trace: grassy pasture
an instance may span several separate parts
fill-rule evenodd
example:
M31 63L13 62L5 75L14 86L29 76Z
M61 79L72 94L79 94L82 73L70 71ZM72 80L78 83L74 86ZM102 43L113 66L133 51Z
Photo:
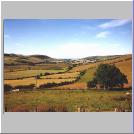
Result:
M89 69L88 69L84 75L83 75L79 81L80 82L87 82L93 79L96 68L91 68Z
M77 108L84 108L88 111L92 112L99 111L114 111L114 109L118 107L122 107L127 110L130 111L132 111L131 110L128 103L125 99L121 99L126 96L126 91L114 91L94 90L44 90L42 91L23 91L11 93L8 93L4 95L4 100L6 109L10 112L13 107L24 105L29 107L30 111L34 111L35 107L36 107L41 104L55 105L63 103L66 107L67 106L69 112L73 112L77 111Z
M26 77L30 77L38 75L41 73L47 73L45 72L54 73L63 72L66 70L24 70L26 71L22 70L24 71L9 72L5 72L4 75L4 79L14 79Z

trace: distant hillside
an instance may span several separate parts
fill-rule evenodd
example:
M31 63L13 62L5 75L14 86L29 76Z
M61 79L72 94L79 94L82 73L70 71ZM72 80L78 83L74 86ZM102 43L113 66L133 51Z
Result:
M44 55L32 55L28 56L13 54L4 54L4 65L16 65L27 64L32 65L33 64L44 63L49 62L54 60L56 60L48 56Z
M87 60L94 60L98 61L103 60L114 59L119 58L123 56L127 56L125 55L108 55L106 56L92 56L84 58L82 59Z
M44 63L62 63L60 62L67 63L73 63L71 62L75 60L70 59L58 59L52 58L46 55L28 55L28 56L16 54L4 54L4 64L5 66L16 65L32 65ZM130 56L131 58L131 54L127 54L129 55L116 55L100 56L92 56L84 58L82 58L74 61L78 61L81 60L79 61L85 60L92 61L96 60L94 61L101 61L115 59L122 57Z

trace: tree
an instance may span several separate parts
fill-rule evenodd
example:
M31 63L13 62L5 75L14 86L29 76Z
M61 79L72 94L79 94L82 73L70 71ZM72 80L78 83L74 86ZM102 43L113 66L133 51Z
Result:
M12 91L12 89L13 89L11 85L7 84L4 84L4 92Z
M112 88L116 86L120 87L124 87L123 86L124 83L128 83L128 81L126 75L125 75L122 73L121 72L115 65L104 64L100 64L97 69L96 74L95 72L95 77L94 79L96 80L97 84L103 85L104 87L104 89L108 89Z
M97 83L96 79L94 77L94 79L88 82L87 85L89 88L95 88Z

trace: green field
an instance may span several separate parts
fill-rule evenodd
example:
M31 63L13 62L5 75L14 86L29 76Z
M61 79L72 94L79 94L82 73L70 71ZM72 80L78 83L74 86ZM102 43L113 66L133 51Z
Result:
M77 111L78 108L84 109L91 112L94 111L114 111L115 108L122 107L126 110L129 111L131 111L131 109L128 101L125 99L126 95L125 93L129 91L111 91L97 90L93 89L95 90L52 90L32 91L23 91L11 93L6 93L4 97L5 107L7 111L12 111L12 109L18 106L20 106L21 108L22 105L28 108L29 111L35 111L35 109L37 106L42 104L53 105L61 104L67 107L67 109L69 112L73 112Z
M96 68L90 68L92 69L88 69L86 72L81 78L79 82L87 82L93 79Z

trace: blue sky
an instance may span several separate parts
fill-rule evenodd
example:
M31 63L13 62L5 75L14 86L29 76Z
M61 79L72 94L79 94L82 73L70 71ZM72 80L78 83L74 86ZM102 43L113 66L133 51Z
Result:
M56 19L58 20L53 19L45 20L47 19L42 20L36 19L38 20L28 19L18 19L14 20L8 19L4 21L4 53L11 53L29 55L36 54L40 54L47 55L54 58L81 58L89 56L104 55L127 54L132 53L132 24L131 20L127 20L99 19Z

